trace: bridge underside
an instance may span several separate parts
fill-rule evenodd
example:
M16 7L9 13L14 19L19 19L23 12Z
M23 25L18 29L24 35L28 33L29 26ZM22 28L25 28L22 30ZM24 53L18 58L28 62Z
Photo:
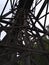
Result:
M47 39L46 36L49 36L49 33L47 29L46 30L46 26L47 18L49 14L48 9L49 9L49 5L48 1L49 2L48 0L44 0L43 4L40 4L43 6L41 6L39 11L38 12L36 16L36 12L37 6L43 1L41 0L35 0L37 1L33 0L7 0L3 9L0 16L0 23L1 21L0 26L0 37L5 35L1 33L4 31L6 33L5 37L1 40L0 41L0 65L47 65L45 64L49 65L49 49L48 51L49 47L47 45L49 45L48 43L49 43L49 39L48 42L47 44L46 42L48 41L44 40ZM11 8L8 12L4 13L5 10L9 2L10 4L10 8ZM44 8L46 12L41 17L41 15L44 10ZM41 23L42 18L44 18L44 24ZM40 27L38 27L39 24ZM37 24L38 22L38 25Z

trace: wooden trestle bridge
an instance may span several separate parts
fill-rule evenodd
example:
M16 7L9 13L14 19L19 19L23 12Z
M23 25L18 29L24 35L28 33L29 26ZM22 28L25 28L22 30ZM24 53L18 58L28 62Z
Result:
M6 36L1 40L0 41L0 65L41 65L39 60L39 62L37 62L37 58L38 60L39 56L42 56L43 58L43 63L46 63L44 64L46 65L46 64L49 65L49 54L48 49L47 51L44 45L44 41L43 39L46 35L49 36L49 33L46 28L46 24L47 18L49 14L48 10L49 8L49 0L43 0L43 2L44 3L40 5L42 5L40 9L37 14L36 16L35 12L36 14L36 8L42 1L42 0L6 0L5 6L4 7L0 15L0 38L1 36L1 32L4 31L6 32ZM4 13L5 10L8 4L8 2L10 2L10 6L11 8L8 12ZM44 24L40 23L43 21L40 22L40 19L44 18L43 17L45 17L44 22ZM46 11L44 15L43 13L43 16L41 16L42 13L45 7L46 7L45 11ZM38 24L40 27L40 29L37 25L36 26L37 22ZM5 26L1 25L3 24L1 23L6 24ZM34 46L37 45L36 47Z

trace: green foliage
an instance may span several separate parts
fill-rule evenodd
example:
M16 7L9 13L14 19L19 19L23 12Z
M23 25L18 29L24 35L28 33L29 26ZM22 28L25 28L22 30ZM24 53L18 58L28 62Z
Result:
M49 60L48 60L49 58L48 55L45 55L45 54L36 54L36 53L32 53L32 54L30 54L30 59L29 58L31 65L49 65ZM43 41L43 43L46 51L49 51L49 39L48 39L45 36L42 41ZM34 44L33 45L32 47L33 47L33 49L35 49L35 50L41 50L39 41ZM27 60L26 61L24 61L24 58L22 59L22 58L17 62L18 63L18 65L25 65L24 63L27 62ZM44 51L44 50L43 50ZM27 57L26 57L27 58ZM27 65L27 64L26 65Z

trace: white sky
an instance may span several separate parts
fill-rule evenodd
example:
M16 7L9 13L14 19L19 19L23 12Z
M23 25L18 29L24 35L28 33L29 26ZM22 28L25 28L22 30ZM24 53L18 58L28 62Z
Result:
M1 13L7 0L0 0L0 16L1 14ZM6 33L5 31L2 31L0 38L1 41L4 37L5 37ZM9 2L4 12L4 14L9 11L10 7L10 3ZM3 25L5 25L4 23ZM9 1L10 1L11 0L9 0Z
M0 0L0 15L2 11L6 1L8 0ZM44 1L45 0L41 0L43 1L36 7L36 11L35 13L37 16L37 14L41 7ZM10 10L10 4L9 2L5 10L4 14ZM0 39L2 40L3 38L6 34L6 32L4 31L2 31ZM49 16L48 14L47 18L46 27L49 23ZM41 15L41 17L44 13L45 15L46 10L46 6L44 10ZM40 21L43 25L44 23L44 19L43 17ZM40 28L39 24L37 23L36 22L36 26ZM9 0L9 1L10 1L11 0ZM48 10L49 12L49 9Z
M0 0L0 15L2 11L7 0ZM6 8L4 13L9 11L10 7L10 3L9 2ZM9 0L9 1L10 1L11 0Z

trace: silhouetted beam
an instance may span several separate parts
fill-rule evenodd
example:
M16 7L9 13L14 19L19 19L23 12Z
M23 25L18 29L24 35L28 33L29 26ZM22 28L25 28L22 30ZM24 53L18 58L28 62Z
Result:
M31 6L33 2L33 0L19 0L19 5L18 6L19 8L30 9Z
M37 20L39 18L46 5L49 1L49 0L45 0L40 10L37 15Z
M13 23L9 21L1 20L0 21L3 23L12 25Z

